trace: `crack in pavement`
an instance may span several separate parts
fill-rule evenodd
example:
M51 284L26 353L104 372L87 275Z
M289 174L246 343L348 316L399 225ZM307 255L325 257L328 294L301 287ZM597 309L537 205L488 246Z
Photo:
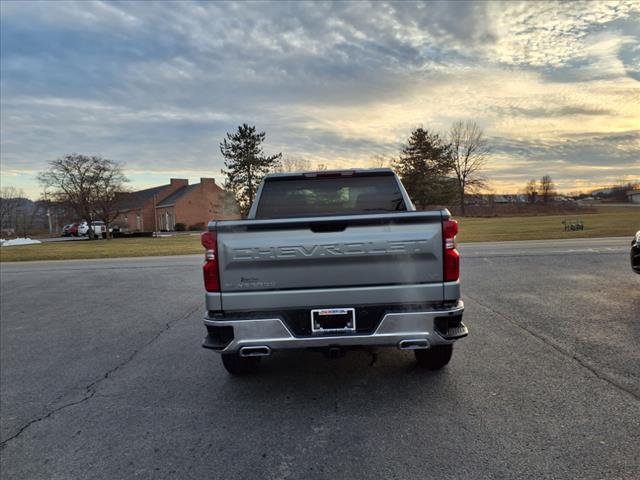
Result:
M33 425L49 418L58 412L63 410L88 401L96 395L96 388L99 384L106 380L114 373L124 367L136 358L138 354L156 341L160 337L179 322L188 318L196 312L201 306L200 304L190 309L186 315L165 323L164 328L158 332L148 341L138 348L133 351L125 360L109 370L101 376L84 387L84 394L83 398L66 403L49 411L48 413L29 421L21 427L15 434L0 442L0 450L4 449L8 443L16 439L26 430Z
M573 359L576 363L590 372L599 379L609 384L619 390L629 395L635 400L640 400L640 396L633 391L615 381L604 373L600 372L585 360L576 354L570 352L552 340L530 328L525 326L519 322L488 305L465 293L464 296L484 308L508 321L510 323L521 329L555 350L563 356Z

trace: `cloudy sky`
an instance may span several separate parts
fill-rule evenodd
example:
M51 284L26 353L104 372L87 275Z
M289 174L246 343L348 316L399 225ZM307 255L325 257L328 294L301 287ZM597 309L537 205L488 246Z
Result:
M474 120L483 127L494 149L487 173L495 192L519 190L527 179L549 173L563 191L610 184L621 178L640 179L640 2L408 3L284 3L16 2L2 1L1 8L1 146L2 186L19 186L35 198L40 190L33 176L50 160L65 153L99 154L124 163L134 188L166 183L168 177L220 176L222 161L218 146L225 133L245 121L267 132L266 153L280 152L336 167L371 165L375 155L395 155L413 126L445 132L454 120Z

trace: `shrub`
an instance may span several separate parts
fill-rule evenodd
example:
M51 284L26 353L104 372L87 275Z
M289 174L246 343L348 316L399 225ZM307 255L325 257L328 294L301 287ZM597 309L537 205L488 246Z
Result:
M198 223L191 225L189 228L190 231L202 231L206 229L205 223L203 222L198 222Z
M180 222L175 224L174 229L176 231L186 231L186 224Z
M135 232L113 232L112 234L113 238L132 238L151 237L153 236L153 232L147 232L137 231Z

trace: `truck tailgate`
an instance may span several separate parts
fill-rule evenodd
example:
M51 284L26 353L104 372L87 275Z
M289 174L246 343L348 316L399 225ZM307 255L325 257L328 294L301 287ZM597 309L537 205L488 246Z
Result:
M244 305L248 309L260 307L259 292L287 291L286 298L294 298L296 293L304 294L306 289L312 302L312 292L321 289L342 289L345 293L350 290L355 297L363 288L383 295L390 287L409 288L424 285L440 288L437 292L433 290L424 301L442 299L442 214L438 211L428 212L406 212L273 220L251 220L219 222L211 226L218 231L218 257L221 286L222 305L226 310L225 297L234 298L233 306ZM389 299L380 298L380 303L388 303ZM293 303L300 304L300 297Z

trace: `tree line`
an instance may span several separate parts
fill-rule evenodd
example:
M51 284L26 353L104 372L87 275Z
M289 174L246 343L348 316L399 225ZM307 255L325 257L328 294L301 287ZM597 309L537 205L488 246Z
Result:
M475 122L455 122L444 136L420 127L411 131L407 141L391 164L401 178L406 189L418 208L425 208L430 205L451 204L456 198L464 215L465 196L485 186L485 181L482 171L488 159L490 148L482 130ZM99 219L108 225L116 219L119 213L119 194L125 191L125 184L128 180L122 170L121 164L99 156L90 156L73 153L49 162L48 168L38 174L38 179L47 194L49 200L66 206L88 222ZM257 130L255 126L244 123L235 132L226 134L219 146L224 162L225 189L233 194L241 213L246 215L255 197L259 185L266 174L274 172L317 170L327 170L326 164L315 164L304 158L285 156L281 153L265 154L263 146L267 135ZM377 163L385 163L385 159L378 158Z
M399 175L407 191L418 208L425 208L430 205L450 204L457 200L463 215L466 195L487 186L482 174L491 150L481 128L474 122L458 122L453 124L445 136L420 127L412 130L406 143L402 147L398 157L390 162L392 167ZM235 133L229 133L219 146L226 169L221 170L226 179L225 188L233 192L243 214L247 213L255 197L259 183L267 173L282 171L304 171L312 168L311 162L304 159L283 157L282 153L265 155L261 146L265 139L265 132L258 132L255 127L243 123ZM385 157L377 156L373 162L377 167L387 163ZM326 169L325 164L316 166L317 170Z
M457 201L463 216L467 195L486 187L486 180L482 172L488 160L491 150L481 128L473 121L463 122L459 121L454 123L445 135L429 131L421 127L414 129L403 147L397 159L391 162L393 167L400 177L407 191L418 208L425 208L430 205L447 205Z
M526 184L524 191L529 203L533 203L541 200L545 203L552 201L557 194L554 182L549 175L543 175L539 181L532 179Z
M26 198L23 191L14 187L8 186L0 188L0 235L7 233L16 233L25 235L32 225L38 213L37 208L35 208L33 202Z

